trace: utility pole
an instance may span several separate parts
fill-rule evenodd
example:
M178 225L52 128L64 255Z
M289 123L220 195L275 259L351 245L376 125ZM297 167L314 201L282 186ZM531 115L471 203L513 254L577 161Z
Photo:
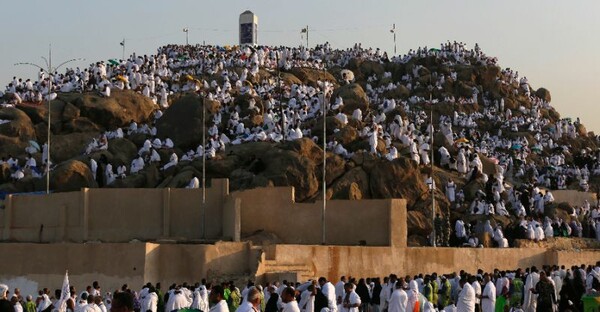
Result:
M203 127L202 142L203 150L202 148L203 153L202 158L202 225L203 223L202 230L202 238L205 239L206 237L206 129L207 131L206 122L206 96L204 96L203 101Z
M301 33L306 33L306 47L308 50L309 46L309 29L308 25L303 29L302 28Z
M52 66L52 54L51 45L49 45L49 50L48 59L42 57L46 64L46 68L36 64L32 63L17 63L14 65L28 65L36 67L40 69L45 72L48 76L48 91L46 97L48 104L48 110L47 133L47 148L46 171L46 194L49 194L50 188L50 182L51 146L51 106L52 96L51 98L52 90L52 74L64 65L71 62L85 60L80 58L68 60L60 64L54 68Z
M309 28L307 24L306 29L306 48L309 49Z
M122 42L120 44L122 47L122 60L125 60L125 38L123 38Z
M434 182L434 136L433 113L433 108L432 95L430 92L430 97L429 101L431 110L430 113L430 121L431 129L430 133L431 139L430 138L431 144L430 148L431 154L431 158L430 162L431 166L431 172L430 176L431 180L431 187L432 209L432 225L433 233L433 247L436 247L436 240L435 217L435 211Z
M322 105L323 113L323 155L322 190L323 201L322 214L322 244L325 245L326 241L326 209L327 205L326 192L326 146L327 142L326 137L326 128L327 106L327 95L328 83L326 80L324 83L323 101Z
M189 28L188 27L184 27L186 28L183 28L183 31L186 35L186 45L189 45L188 36L189 32Z
M396 48L396 32L395 23L394 23L391 30L389 31L392 33L393 33L394 50L394 55L395 57L397 53Z

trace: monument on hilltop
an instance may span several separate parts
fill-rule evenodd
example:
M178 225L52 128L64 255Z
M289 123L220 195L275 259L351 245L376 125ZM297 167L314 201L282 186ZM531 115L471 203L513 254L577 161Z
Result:
M247 10L240 14L239 21L239 45L257 45L257 39L258 17L252 12Z

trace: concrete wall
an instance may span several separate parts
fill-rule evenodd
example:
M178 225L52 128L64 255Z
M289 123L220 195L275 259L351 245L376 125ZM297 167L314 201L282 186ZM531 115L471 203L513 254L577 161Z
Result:
M261 230L277 235L283 243L294 244L320 244L322 240L322 221L323 201L317 201L313 203L294 203L293 188L289 187L261 188L232 193L230 197L241 200L241 230L242 236L249 235ZM394 238L396 245L406 245L406 206L404 200L394 199L385 200L366 200L362 201L344 200L328 201L325 212L326 243L330 245L357 245L362 241L370 246L390 246ZM396 235L391 234L396 230Z
M596 195L595 193L575 191L576 190L553 190L552 193L555 199L555 203L567 202L575 206L579 206L583 205L584 201L587 200L592 205L594 205L596 201Z
M239 241L241 236L263 230L277 235L283 242L293 244L320 244L322 240L322 202L306 203L295 203L293 187L275 187L254 189L228 194L228 180L215 180L207 191L206 205L202 206L202 192L198 189L84 189L79 192L60 193L47 195L25 195L9 196L1 223L3 241L22 242L77 242L96 241L105 242L154 241L165 239L180 241L193 241L203 238ZM361 243L371 246L406 246L406 205L403 199L357 201L343 200L328 201L325 217L326 243L333 245L357 245ZM202 229L206 225L206 236Z
M218 281L252 277L261 252L247 243L219 242L213 245L187 244L119 243L91 243L83 244L71 243L53 244L7 243L0 244L0 283L6 283L10 288L20 287L24 295L30 294L35 295L38 289L47 287L53 290L61 287L65 272L68 269L70 283L80 292L94 281L99 281L103 292L116 290L126 283L136 290L145 282L161 282L164 288L171 284L185 282L192 283L205 278Z
M381 276L395 273L401 276L435 272L440 273L448 273L462 271L475 272L480 268L486 271L490 271L496 268L503 270L513 270L517 268L525 268L533 265L556 264L571 266L577 264L593 264L600 260L600 251L575 252L563 251L552 251L542 248L530 248L524 249L510 248L506 249L490 248L400 248L378 247L283 245L273 245L265 247L266 259L275 260L281 266L288 265L292 267L304 266L311 269L313 277L324 276L332 280L337 280L341 275L361 277Z
M204 278L216 282L233 279L239 281L254 277L260 282L299 275L290 274L299 267L306 268L312 277L324 276L336 281L341 275L361 277L383 276L392 273L400 275L437 272L448 273L463 269L474 273L479 267L485 270L525 268L533 265L554 264L567 265L593 264L600 260L600 251L549 251L542 248L512 249L482 248L414 248L304 245L276 245L256 247L244 242L218 242L212 245L202 244L107 243L67 243L53 244L7 243L0 244L0 283L7 283L11 288L18 287L26 294L32 294L40 288L60 288L65 271L68 270L71 283L80 291L95 280L99 281L104 291L111 291L126 283L136 289L146 282L161 282L164 286L184 282L192 283ZM279 268L277 272L264 270L264 262L272 261Z
M228 180L213 180L211 188L207 188L206 205L202 205L202 189L83 189L79 192L58 193L47 195L22 195L8 196L6 207L0 217L0 225L4 241L35 242L78 242L91 241L114 242L126 242L136 239L144 241L168 238L186 241L203 238L203 226L206 226L206 239L220 239L223 235L223 209L228 193ZM204 213L207 222L201 221Z

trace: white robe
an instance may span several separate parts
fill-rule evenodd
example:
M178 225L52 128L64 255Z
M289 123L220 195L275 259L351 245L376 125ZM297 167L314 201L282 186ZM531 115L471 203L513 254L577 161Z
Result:
M349 295L344 294L342 298L342 302L338 307L338 311L343 312L359 312L359 307L353 307L348 308L344 307L344 303L348 303L352 305L356 305L360 306L362 302L361 301L360 297L358 295L355 291L351 291ZM345 302L346 298L347 296L348 298L348 302Z
M489 298L482 298L481 300L481 304L482 312L495 312L496 294L496 288L493 282L489 281L485 286L482 292L482 297L488 296L487 297Z
M465 283L461 291L460 291L457 303L457 307L456 312L475 312L475 292L473 288L469 283Z
M525 292L524 297L524 302L522 307L524 311L529 312L536 311L537 303L537 295L532 293L530 290L531 288L535 288L539 280L539 273L533 272L527 276L524 288Z
M396 289L392 294L390 299L388 308L388 312L406 312L407 310L408 297L405 291L401 289Z

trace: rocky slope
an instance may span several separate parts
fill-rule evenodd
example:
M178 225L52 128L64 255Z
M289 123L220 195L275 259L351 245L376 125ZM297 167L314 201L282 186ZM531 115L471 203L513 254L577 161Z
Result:
M51 173L51 189L55 191L71 191L86 187L98 187L87 165L89 156L98 160L103 154L115 167L121 164L129 165L144 141L151 137L141 134L110 140L108 150L87 155L82 154L88 143L104 131L127 127L132 120L140 124L149 123L157 106L145 97L132 91L114 91L110 98L103 98L91 93L77 94L60 94L51 106L52 122L52 138L51 155L57 166ZM494 65L465 65L447 66L433 58L415 58L406 64L351 60L346 68L353 71L356 78L354 83L340 86L340 67L333 67L326 72L305 68L293 68L281 75L286 84L301 83L316 86L319 80L335 81L336 85L332 101L339 95L344 101L344 113L351 114L356 107L368 112L370 103L365 91L368 77L375 75L380 78L371 84L375 87L398 81L420 64L418 80L423 86L416 86L411 90L401 85L395 89L386 91L385 96L400 101L415 96L424 98L449 96L471 97L474 88L494 99L505 98L505 107L520 115L520 107L532 108L531 100L517 90L519 86L500 83L501 68ZM431 230L430 195L423 180L431 169L419 166L410 160L408 149L395 142L401 155L397 160L389 161L369 154L369 142L358 134L366 124L352 119L345 127L334 116L327 116L328 140L335 139L354 154L349 160L328 152L326 163L327 199L405 198L408 203L409 233L414 244L423 244L423 239ZM267 186L294 186L296 202L320 200L323 154L320 143L304 138L296 141L282 143L254 142L227 146L227 150L207 162L207 178L229 178L232 191ZM203 130L202 121L203 105L207 105L208 119L219 110L221 103L214 101L206 101L196 94L190 93L174 96L170 106L156 124L158 138L170 138L177 144L174 150L179 156L202 142ZM9 121L0 125L0 156L14 156L24 161L29 140L46 142L48 109L45 105L20 105L15 108L0 108L0 119ZM157 165L149 165L139 173L117 180L107 187L129 187L144 188L167 187L184 187L193 176L200 177L202 170L201 160L179 162L177 166L161 172ZM45 179L27 177L18 181L11 181L9 168L4 167L0 173L0 191L8 193L40 191L45 189ZM435 183L441 187L451 177L464 190L467 201L473 199L476 191L485 187L477 181L469 183L455 173L436 166L434 170ZM479 104L465 105L442 103L430 107L418 102L415 106L433 113L434 125L444 115L452 115L454 111L470 113L484 110ZM586 148L597 150L596 137L579 125L579 138L566 142L576 151ZM234 104L241 106L242 114L251 116L243 121L248 126L261 125L263 116L247 109L250 96L237 94ZM441 88L431 90L424 86L431 81L433 73L449 75L453 70L457 73L457 80L448 78ZM444 214L449 211L449 202L440 190L435 191L438 208ZM553 109L542 109L540 113L555 123L561 116ZM447 143L439 133L433 146L445 145L452 154L456 154L456 147ZM258 75L250 79L256 83L275 76L262 68ZM497 129L497 125L478 120L478 130L482 132ZM316 119L310 125L313 134L322 132L322 119ZM494 165L483 155L484 173L494 174ZM551 100L550 91L540 87L535 93L542 99ZM527 136L532 145L535 141L532 134L525 131L507 134L507 136ZM169 158L168 150L160 150L163 161ZM256 106L262 108L262 98L255 98ZM378 149L383 155L385 143L380 142ZM198 78L220 80L219 75ZM394 113L407 115L399 106ZM511 220L496 217L499 222L507 223ZM33 155L41 165L41 154ZM381 78L385 72L391 73L391 77ZM453 216L463 215L460 208ZM519 184L519 180L513 179L507 182Z

